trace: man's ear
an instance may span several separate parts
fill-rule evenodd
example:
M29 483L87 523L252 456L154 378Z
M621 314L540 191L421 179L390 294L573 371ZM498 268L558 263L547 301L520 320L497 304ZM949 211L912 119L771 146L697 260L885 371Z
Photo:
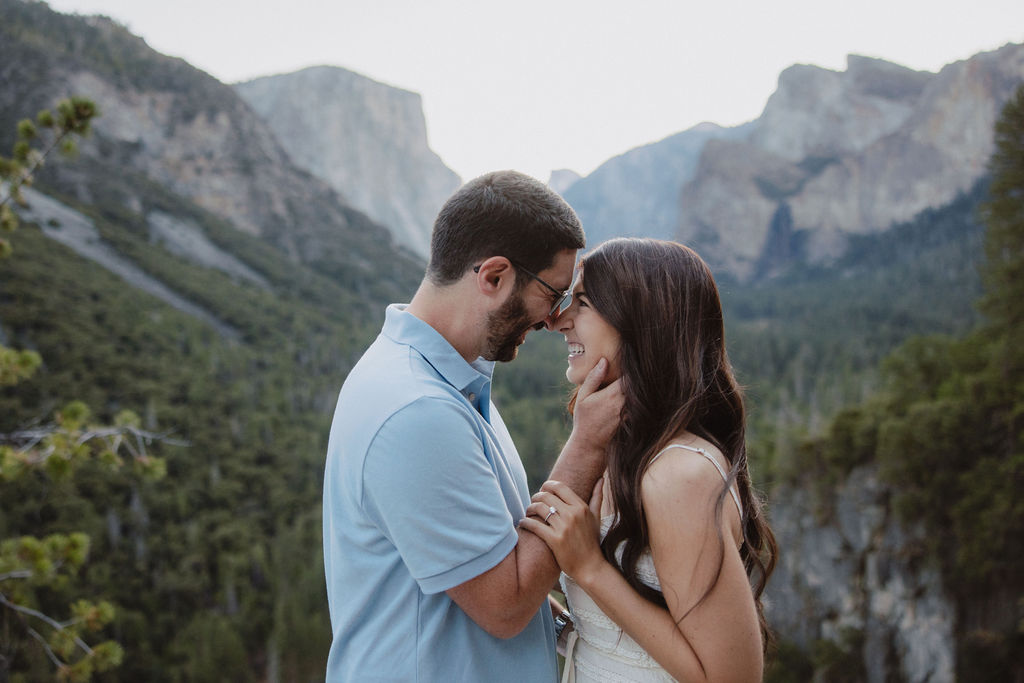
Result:
M474 269L476 277L476 284L481 291L489 296L496 296L515 286L515 275L514 268L507 258L500 256L494 256L487 259Z

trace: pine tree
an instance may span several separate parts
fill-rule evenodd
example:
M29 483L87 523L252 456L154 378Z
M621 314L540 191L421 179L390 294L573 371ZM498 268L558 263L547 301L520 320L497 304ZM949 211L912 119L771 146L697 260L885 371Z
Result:
M115 610L109 602L78 599L68 606L69 618L59 620L39 607L41 595L54 588L64 586L87 561L90 543L86 533L70 533L0 539L0 670L0 680L8 681L8 673L26 645L34 642L50 662L58 680L80 682L90 680L94 674L119 666L124 655L120 644L110 639L91 645L85 640L100 631L114 618ZM84 462L92 459L115 469L122 465L126 453L143 476L159 479L165 472L163 460L150 456L146 445L163 437L139 429L139 418L129 411L120 412L113 426L92 426L87 406L74 400L54 415L54 422L0 435L0 485L35 472L56 480L68 477ZM22 190L32 185L33 175L52 151L59 149L66 154L74 153L76 139L88 133L91 120L97 115L96 107L88 98L74 97L59 102L55 114L47 110L40 113L35 123L25 118L18 125L18 136L11 158L0 158L0 225L7 234L19 227L13 205L28 206ZM28 379L42 362L37 353L0 347L0 386L17 384ZM8 240L0 238L0 258L9 257L13 250ZM40 128L50 133L41 150L32 145L40 139Z
M992 176L989 201L983 206L983 215L988 227L986 250L987 262L985 271L987 294L982 303L982 309L991 319L1000 333L1007 334L1005 368L1010 380L1019 383L1024 365L1024 84L1017 90L1004 107L995 129L995 149L989 165Z

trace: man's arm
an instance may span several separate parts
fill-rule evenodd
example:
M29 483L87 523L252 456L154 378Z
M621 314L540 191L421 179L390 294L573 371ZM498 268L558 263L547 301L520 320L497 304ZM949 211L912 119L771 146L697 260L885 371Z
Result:
M547 545L538 537L528 532L518 531L518 544L498 565L478 576L448 590L447 594L480 626L490 634L500 638L511 638L523 630L544 602L560 571ZM580 388L575 408L573 430L549 477L566 484L587 500L597 480L605 470L606 446L618 425L623 402L621 387L618 380L599 390L608 366L603 358L589 374Z

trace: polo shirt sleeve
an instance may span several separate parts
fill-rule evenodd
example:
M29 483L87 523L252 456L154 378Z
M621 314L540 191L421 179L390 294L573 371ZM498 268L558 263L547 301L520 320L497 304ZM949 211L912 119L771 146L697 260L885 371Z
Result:
M519 536L482 441L483 437L468 406L449 398L422 397L393 414L380 428L367 451L363 469L362 504L368 517L375 522L395 547L424 594L443 592L479 575L499 564L515 547Z

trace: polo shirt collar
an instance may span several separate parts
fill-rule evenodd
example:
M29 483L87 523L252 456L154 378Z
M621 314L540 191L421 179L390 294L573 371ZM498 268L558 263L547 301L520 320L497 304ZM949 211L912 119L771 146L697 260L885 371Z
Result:
M387 307L382 333L397 343L407 344L421 354L443 379L468 398L472 394L471 400L486 418L489 412L490 388L495 362L479 358L469 364L448 341L435 329L427 323L406 311L407 304L392 304Z

